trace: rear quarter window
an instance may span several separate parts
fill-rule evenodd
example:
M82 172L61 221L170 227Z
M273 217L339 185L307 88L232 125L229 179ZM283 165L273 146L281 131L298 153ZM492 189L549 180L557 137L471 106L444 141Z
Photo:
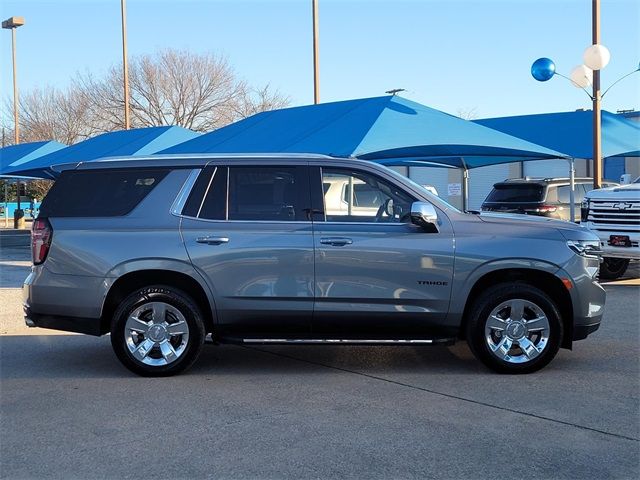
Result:
M76 170L66 171L62 173L43 201L40 210L40 217L107 217L127 215L165 178L170 169L110 169L108 170Z

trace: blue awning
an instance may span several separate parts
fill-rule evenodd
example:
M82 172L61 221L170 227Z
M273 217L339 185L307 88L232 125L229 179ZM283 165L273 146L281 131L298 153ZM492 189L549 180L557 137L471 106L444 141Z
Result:
M140 156L152 154L176 144L184 142L201 134L178 126L161 126L118 131L105 133L51 153L20 165L3 170L2 175L26 176L44 178L54 178L58 175L51 168L52 166L67 163L92 161L102 158L116 156Z
M589 110L579 111L495 118L476 120L478 124L533 142L564 153L574 158L587 159L593 159L593 112ZM640 123L628 120L622 116L606 111L601 111L602 127L602 157L624 156L635 157L640 156Z
M7 146L0 149L0 175L4 175L5 170L16 168L24 164L51 153L66 147L64 144L54 141L40 141Z
M320 104L263 112L181 144L169 148L158 153L318 153L341 157L356 157L393 165L435 163L470 168L513 161L567 158L560 152L479 125L397 96L385 96Z

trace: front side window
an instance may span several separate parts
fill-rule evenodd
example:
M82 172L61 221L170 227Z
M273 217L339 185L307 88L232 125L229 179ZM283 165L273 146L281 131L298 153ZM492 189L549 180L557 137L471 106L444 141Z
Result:
M372 222L395 223L408 222L413 198L393 184L369 173L344 169L322 168L322 180L324 196L324 208L326 221L335 222Z

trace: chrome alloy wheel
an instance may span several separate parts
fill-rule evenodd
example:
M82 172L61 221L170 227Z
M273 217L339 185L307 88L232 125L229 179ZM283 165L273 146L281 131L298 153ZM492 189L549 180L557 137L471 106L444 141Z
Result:
M510 299L498 305L490 314L485 325L485 337L486 343L492 353L499 359L509 363L524 363L532 360L540 355L547 346L550 332L550 326L548 318L539 306L527 300L521 299Z
M185 351L188 343L189 335L189 329L185 317L178 309L167 303L161 302L148 302L137 308L128 316L125 326L125 340L128 350L136 360L150 366L164 366L175 362Z

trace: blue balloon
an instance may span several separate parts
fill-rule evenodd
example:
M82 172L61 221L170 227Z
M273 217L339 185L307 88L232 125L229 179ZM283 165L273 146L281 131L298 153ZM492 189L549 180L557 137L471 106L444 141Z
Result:
M555 64L551 59L542 57L538 59L532 64L531 71L532 76L537 80L542 82L547 81L553 77L555 73Z

